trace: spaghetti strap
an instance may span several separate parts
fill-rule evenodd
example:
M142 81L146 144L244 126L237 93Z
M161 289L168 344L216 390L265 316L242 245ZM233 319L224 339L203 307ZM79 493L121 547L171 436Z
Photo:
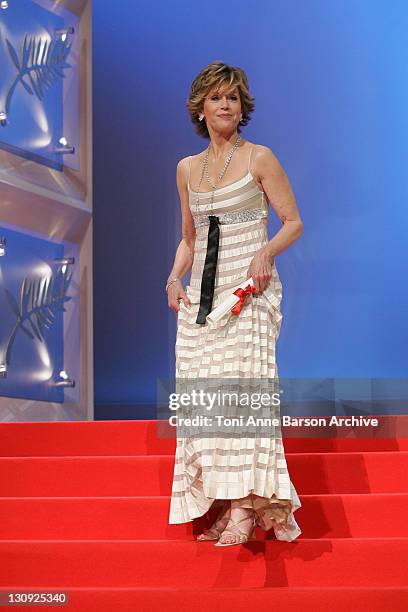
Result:
M252 146L250 150L248 161L248 174L250 171L250 164L252 151L254 147Z
M191 166L192 156L190 156L189 159L189 163L188 180L188 190L190 190L190 182Z

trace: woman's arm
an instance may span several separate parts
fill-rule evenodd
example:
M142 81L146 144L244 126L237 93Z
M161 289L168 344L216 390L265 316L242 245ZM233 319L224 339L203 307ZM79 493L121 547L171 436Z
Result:
M173 266L168 278L167 282L176 277L180 280L171 284L168 290L168 303L169 307L178 312L179 308L178 298L182 298L188 307L190 302L184 290L180 279L191 269L194 257L194 249L196 233L194 222L189 205L189 198L187 185L188 175L188 158L181 159L177 166L177 185L180 199L182 218L182 238L177 249Z
M277 158L268 146L256 145L253 160L254 173L258 176L268 199L282 223L282 226L268 243L257 252L252 261L247 274L247 278L252 276L257 291L263 291L268 284L272 275L271 266L276 255L284 251L302 235L304 226L299 213L294 195L287 177Z
M190 248L183 238L180 242L176 251L173 267L168 277L167 282L176 277L180 279L189 271L192 265L192 261L191 252ZM173 286L173 283L168 289Z
M291 186L287 177L277 158L269 148L258 144L254 157L254 165L268 199L282 223L282 227L280 229L269 242L266 249L269 254L274 257L283 251L301 236L303 232L303 223L300 217L296 202Z

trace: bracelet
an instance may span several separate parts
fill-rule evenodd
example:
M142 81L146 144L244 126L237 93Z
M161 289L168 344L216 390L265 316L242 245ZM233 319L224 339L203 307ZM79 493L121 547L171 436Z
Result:
M175 278L174 278L167 282L166 287L166 291L167 293L168 288L170 285L180 279L177 277Z

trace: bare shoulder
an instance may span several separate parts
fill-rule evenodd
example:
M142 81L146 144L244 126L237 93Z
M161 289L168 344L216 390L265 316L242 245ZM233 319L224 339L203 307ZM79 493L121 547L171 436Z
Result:
M202 161L202 157L205 153L205 149L204 151L191 155L185 157L180 160L177 165L177 180L183 187L187 188L188 182L189 173L194 172L194 168L200 165Z
M283 173L283 169L277 157L269 146L258 144L254 144L254 148L252 156L253 158L252 165L257 176L261 181L267 175Z
M190 159L194 156L186 156L178 161L177 166L177 173L181 172L179 171L183 172L188 168L190 161Z
M179 160L177 164L176 172L177 178L177 182L180 187L187 189L188 177L189 167L190 161L193 156L188 156Z
M184 163L188 165L188 164L190 161L190 159L192 163L200 158L205 154L206 150L204 150L196 154L189 155L183 158L179 161L179 165L180 164Z

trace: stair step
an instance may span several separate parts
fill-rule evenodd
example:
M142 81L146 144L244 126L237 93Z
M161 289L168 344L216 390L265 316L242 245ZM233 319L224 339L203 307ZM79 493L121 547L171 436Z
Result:
M170 497L116 497L4 498L0 499L0 539L90 539L181 539L190 538L208 528L219 513L218 507L211 508L210 516L197 518L194 522L172 525L168 524ZM303 531L299 538L335 538L408 537L408 522L403 518L408 516L408 494L352 494L348 495L304 495L299 497L303 506L296 511L296 519ZM265 532L258 527L257 536L258 540L275 539L273 530ZM150 517L147 522L140 517Z
M175 447L175 430L166 421L144 420L120 420L116 421L22 422L0 423L0 456L59 456L82 455L86 456L105 455L174 455ZM330 437L312 438L300 437L305 433L298 429L298 437L288 437L295 433L292 428L282 428L285 451L291 453L339 452L408 451L408 438L368 438L363 437L353 438L340 438Z
M1 588L21 586L23 577L25 588L33 588L45 585L50 588L65 585L72 587L170 587L177 588L186 586L203 588L218 587L316 587L317 580L320 587L405 587L407 579L406 569L408 564L408 538L386 539L345 539L299 540L291 543L278 541L252 542L242 546L215 547L212 542L135 540L131 541L82 540L74 541L0 541Z
M168 612L179 612L185 610L203 611L210 608L212 612L223 612L230 610L237 612L246 612L252 608L263 610L278 605L286 612L326 612L343 612L347 610L351 612L383 612L391 607L393 612L405 612L408 608L408 589L397 587L322 587L222 588L216 586L212 588L189 588L185 587L165 588L117 588L109 587L87 588L62 586L57 590L42 586L41 592L66 592L68 597L68 608L80 612L111 612L115 610L122 612L132 612L136 610L164 610ZM26 587L6 586L3 590L23 592L27 591Z
M0 467L1 495L5 497L26 496L111 496L168 495L172 480L174 467L174 458L166 455L150 456L46 457L0 457ZM408 451L395 452L301 453L286 454L288 469L296 489L304 494L345 493L405 493L407 488L406 477L408 466Z

